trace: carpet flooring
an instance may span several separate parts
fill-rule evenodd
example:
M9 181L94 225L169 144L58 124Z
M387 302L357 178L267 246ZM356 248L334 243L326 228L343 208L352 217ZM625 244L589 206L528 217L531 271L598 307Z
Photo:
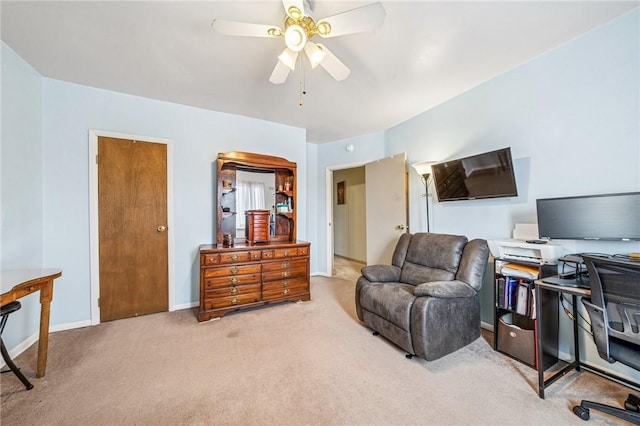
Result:
M570 410L584 397L621 405L629 389L587 372L571 372L546 390L546 399L537 398L537 372L493 350L487 340L482 337L461 350L434 362L405 358L404 352L379 336L375 336L357 320L354 307L354 281L314 276L311 281L311 302L289 303L230 314L216 321L197 323L195 308L103 323L97 326L51 333L46 377L35 379L36 344L17 357L16 362L36 386L27 392L12 374L1 375L0 421L2 425L198 425L203 424L238 425L584 425ZM589 424L625 424L606 415L593 413Z

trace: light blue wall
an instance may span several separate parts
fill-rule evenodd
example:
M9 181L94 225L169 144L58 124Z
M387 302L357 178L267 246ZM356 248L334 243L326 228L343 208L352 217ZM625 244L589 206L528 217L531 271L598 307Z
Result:
M409 163L426 160L447 160L510 146L514 159L519 197L504 199L432 203L432 232L451 233L489 239L510 238L515 223L536 223L535 199L540 198L605 193L640 191L640 10L636 10L500 76L474 89L387 131L386 136L386 153L407 152ZM410 229L426 230L424 187L416 173L410 173ZM568 252L630 253L640 251L640 243L563 241ZM618 364L611 366L598 357L589 335L583 334L582 341L586 343L584 355L592 363L640 381L640 373ZM570 322L563 315L560 342L570 341Z
M65 274L54 292L57 303L52 304L52 324L71 323L90 319L89 170L88 130L92 129L169 139L173 141L174 163L174 215L175 255L174 262L175 304L182 305L196 302L199 298L198 245L215 242L214 203L215 158L219 152L244 151L280 156L296 163L302 172L307 168L305 130L240 116L215 112L132 96L44 78L44 211L44 264L62 268ZM299 224L306 224L306 212L302 208L298 212ZM301 173L298 181L299 189L307 186L306 175ZM307 204L305 191L298 192L301 207ZM306 239L306 228L299 225L298 234L300 239Z
M2 44L2 183L2 193L1 268L8 269L31 267L40 267L42 263L42 165L43 161L42 148L42 77L8 47Z
M3 270L25 268L41 268L43 259L43 213L42 209L43 197L42 183L43 179L42 166L43 162L42 145L42 77L7 46L1 43L1 72L2 130L0 175L1 185L0 268ZM9 349L37 331L40 305L37 294L21 299L22 309L10 317L11 326L6 328L3 338Z
M464 233L474 237L507 238L516 222L535 222L535 198L616 192L640 190L639 69L638 14L637 10L504 74L468 92L387 131L386 136L387 150L393 152L407 151L409 162L425 160L446 160L510 146L514 157L519 196L509 199L439 203L435 202L431 211L434 231L441 232ZM411 225L425 228L424 203L418 194L425 189L416 175L411 181L411 217L423 219ZM627 253L632 247L628 244L618 244L617 249Z

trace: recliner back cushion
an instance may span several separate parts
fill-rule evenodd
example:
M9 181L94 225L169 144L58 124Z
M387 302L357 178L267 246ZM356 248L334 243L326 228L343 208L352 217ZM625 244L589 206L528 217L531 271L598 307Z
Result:
M392 265L401 268L404 263L408 247L411 240L412 234L408 233L403 233L400 237L396 245L392 258Z
M463 236L423 233L416 233L411 237L402 269L400 281L406 283L417 285L425 282L454 280L464 248L467 242L467 238Z

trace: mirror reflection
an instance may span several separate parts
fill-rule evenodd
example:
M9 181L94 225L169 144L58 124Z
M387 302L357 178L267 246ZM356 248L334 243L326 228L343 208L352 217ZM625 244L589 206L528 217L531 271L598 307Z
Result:
M244 236L246 223L245 211L249 210L267 210L274 211L275 203L275 173L271 171L258 172L238 169L236 173L236 236Z

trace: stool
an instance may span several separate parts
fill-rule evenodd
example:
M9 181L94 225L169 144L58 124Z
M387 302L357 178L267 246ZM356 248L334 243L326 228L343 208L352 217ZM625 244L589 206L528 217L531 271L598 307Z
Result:
M1 336L7 321L10 314L20 309L21 305L19 301L14 301L4 306L0 307L0 351L3 359L10 369L2 372L7 372L12 371L21 381L25 386L27 390L33 389L33 384L26 378L10 357Z

